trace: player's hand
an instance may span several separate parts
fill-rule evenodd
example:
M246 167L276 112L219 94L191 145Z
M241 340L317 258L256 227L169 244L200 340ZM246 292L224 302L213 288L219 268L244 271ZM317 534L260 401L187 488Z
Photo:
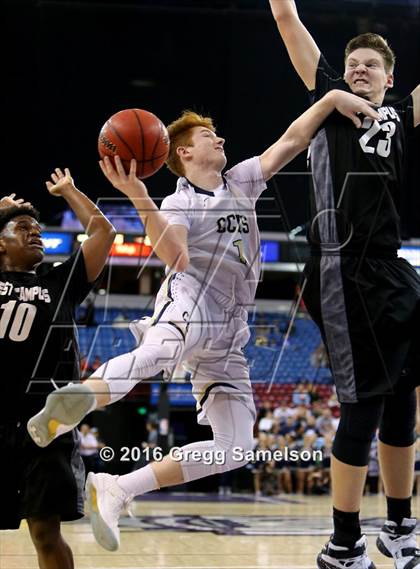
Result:
M52 182L47 180L46 185L48 190L51 195L57 196L62 196L67 191L71 191L75 189L74 182L69 169L65 167L64 174L60 168L56 168L54 173L51 174Z
M379 120L380 116L374 108L376 105L356 95L340 90L333 90L331 93L335 107L339 112L350 119L358 129L361 127L363 122L361 115L371 118L373 120Z
M104 159L99 161L101 169L104 174L114 187L130 198L137 197L144 197L148 196L147 189L143 182L136 176L137 163L135 159L131 159L129 175L125 171L123 165L119 156L117 154L114 158L115 167L109 157L105 156Z
M25 200L21 198L15 199L16 194L14 193L11 194L0 199L0 209L11 207L32 207L32 204L29 202L23 201Z

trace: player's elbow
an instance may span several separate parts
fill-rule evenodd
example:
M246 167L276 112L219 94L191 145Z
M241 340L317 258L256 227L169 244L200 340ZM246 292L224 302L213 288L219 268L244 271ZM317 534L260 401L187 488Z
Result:
M107 225L103 229L103 242L107 244L110 248L114 242L115 238L117 234L115 227L107 220Z
M292 25L299 19L296 13L292 10L284 3L285 7L282 5L283 3L279 3L279 7L282 9L277 10L273 15L280 32L286 34Z

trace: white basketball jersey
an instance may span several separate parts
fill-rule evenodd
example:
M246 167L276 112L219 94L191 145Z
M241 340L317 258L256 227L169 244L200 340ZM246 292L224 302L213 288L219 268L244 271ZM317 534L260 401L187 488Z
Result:
M163 200L161 210L171 224L184 225L188 230L188 246L190 262L185 272L193 276L214 294L216 293L219 301L229 306L234 304L241 305L246 309L253 304L261 270L261 260L260 241L255 208L256 201L266 186L262 173L259 157L254 157L238 164L225 173L223 185L211 192L196 187L185 178L178 178L176 191Z

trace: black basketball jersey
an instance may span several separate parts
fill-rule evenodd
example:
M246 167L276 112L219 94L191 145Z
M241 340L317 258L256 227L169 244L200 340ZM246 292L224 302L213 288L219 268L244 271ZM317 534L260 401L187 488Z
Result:
M401 245L399 211L400 207L406 136L413 128L413 101L411 95L402 101L377 108L381 120L375 121L365 117L362 128L357 129L351 121L336 111L329 116L315 136L310 146L311 190L311 227L308 233L308 239L313 250L335 253L353 252L373 255L385 251L397 250ZM332 69L321 54L317 70L315 91L310 92L314 103L332 89L350 90L342 78Z
M57 385L80 380L79 355L74 320L75 310L88 293L92 285L88 282L82 250L79 250L66 261L42 274L6 271L0 273L0 360L2 364L0 387L0 423L11 421L25 421L44 406L46 395L54 389L53 380Z

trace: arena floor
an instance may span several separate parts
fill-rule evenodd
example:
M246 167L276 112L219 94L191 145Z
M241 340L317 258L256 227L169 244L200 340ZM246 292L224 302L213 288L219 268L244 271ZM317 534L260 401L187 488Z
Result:
M64 533L73 551L76 569L113 569L121 567L127 569L287 569L314 569L317 554L331 532L330 497L286 496L254 500L254 496L238 495L223 499L214 495L153 493L131 505L135 517L122 517L121 549L114 553L106 552L95 542L87 519L73 523L64 524ZM0 532L0 569L35 569L39 566L24 522L19 531ZM362 514L363 531L368 535L370 556L378 568L390 568L394 565L375 549L375 540L385 510L383 496L369 496L364 499ZM413 502L413 513L419 512L420 500L418 496Z

